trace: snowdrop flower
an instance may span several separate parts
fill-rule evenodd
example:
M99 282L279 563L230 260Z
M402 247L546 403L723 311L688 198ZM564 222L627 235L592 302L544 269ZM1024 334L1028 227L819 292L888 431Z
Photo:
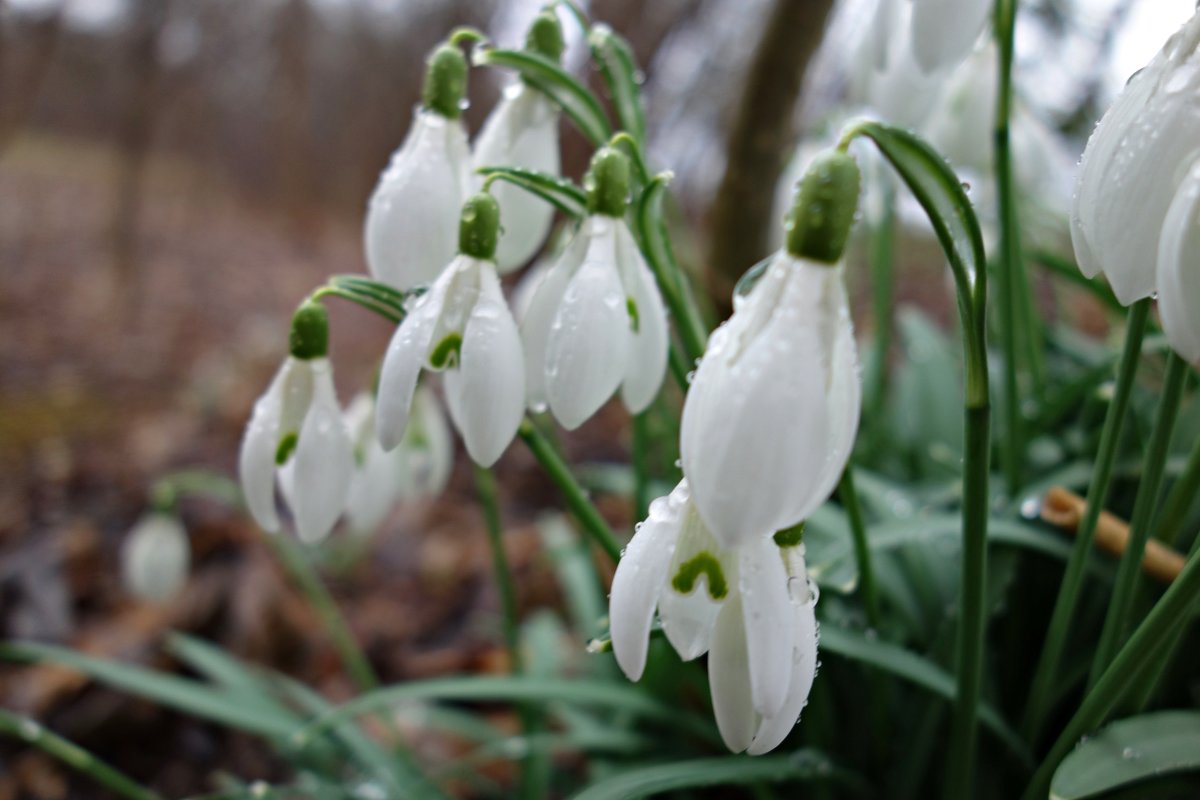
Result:
M1200 259L1200 154L1194 160L1177 190L1165 217L1159 242L1157 280L1160 293L1158 307L1164 329L1170 343L1179 355L1193 364L1200 364Z
M350 533L366 536L374 533L397 503L435 497L445 489L452 468L453 446L447 421L433 392L426 386L418 385L414 393L409 421L400 444L389 453L383 450L375 436L375 397L367 391L356 396L343 414L353 442L356 466L349 489L346 514Z
M123 583L129 592L150 602L163 602L170 599L185 583L190 561L190 550L186 530L174 515L161 512L153 512L142 517L127 536L121 551L121 560Z
M714 711L722 738L731 751L762 755L777 746L792 729L808 697L817 667L816 593L805 577L802 546L792 531L775 537L760 535L735 548L723 548L705 526L692 503L685 478L669 496L655 500L646 521L639 526L617 568L611 590L610 621L613 649L618 663L629 679L638 681L645 667L651 623L657 608L665 636L684 661L709 653L708 665Z
M502 294L494 260L500 215L496 201L484 192L467 199L461 214L459 254L447 265L428 292L420 297L394 334L383 363L378 392L376 430L382 448L389 451L400 444L409 421L417 379L422 369L444 372L446 397L453 423L459 429L470 457L481 466L492 466L516 435L525 408L524 360L517 326Z
M1071 237L1079 267L1089 278L1103 272L1119 300L1127 305L1158 291L1158 273L1151 265L1162 247L1169 259L1177 246L1174 241L1161 242L1163 236L1185 235L1180 227L1169 233L1163 228L1170 208L1180 192L1189 192L1182 185L1200 142L1200 13L1170 38L1148 65L1131 78L1091 135L1080 162L1071 217ZM1174 223L1187 212L1179 211ZM1188 205L1187 197L1176 201Z
M912 0L911 37L913 56L917 64L927 73L954 66L970 52L979 37L992 6L992 0Z
M785 529L803 521L833 490L848 459L857 429L861 394L854 337L839 264L857 204L859 173L852 156L834 151L816 159L801 183L788 222L788 246L773 256L761 277L745 297L735 297L734 315L712 334L685 401L681 425L682 467L702 519L724 547L735 547L769 531Z
M489 116L475 142L472 160L475 168L490 166L510 166L533 170L556 176L560 174L558 107L539 91L522 80L518 80L505 89L502 97ZM549 231L553 216L553 207L528 192L510 184L497 182L492 190L505 221L497 246L496 261L501 273L509 272L527 263L542 245ZM536 17L527 37L526 48L554 60L558 60L563 48L562 30L554 10L545 10Z
M669 343L665 309L659 290L623 218L628 199L629 163L625 155L607 146L596 152L585 180L590 214L537 288L521 323L526 353L528 397L531 409L549 408L562 426L573 430L595 413L620 386L623 403L633 414L642 411L654 400L665 376Z
M290 354L255 407L242 440L238 469L247 506L258 525L272 533L280 528L273 495L277 470L288 469L291 490L287 494L300 538L311 543L327 536L344 509L353 469L352 445L338 405L327 353L328 325L325 309L317 302L305 302L293 317L290 341Z
M470 186L470 155L466 134L460 118L466 83L467 62L458 48L446 43L435 50L428 61L422 104L404 141L392 158L370 198L364 233L365 250L369 269L374 278L403 291L432 282L454 255L456 243L456 219Z

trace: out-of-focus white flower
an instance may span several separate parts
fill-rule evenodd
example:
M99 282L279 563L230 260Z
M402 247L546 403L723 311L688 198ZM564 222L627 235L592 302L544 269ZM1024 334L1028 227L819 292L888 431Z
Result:
M525 410L525 365L518 328L506 304L493 260L497 232L498 206L488 194L477 194L467 201L461 214L460 253L447 265L428 292L420 297L394 334L383 363L378 392L376 428L381 445L388 451L400 444L408 423L416 384L422 369L444 372L445 393L452 420L460 432L470 457L481 466L492 466L514 438ZM481 226L489 229L486 244L479 245L471 232Z
M519 81L505 88L502 98L488 118L475 144L473 163L476 168L487 166L510 166L534 170L556 176L560 173L558 110L542 93ZM553 207L536 196L511 184L498 182L491 187L505 221L495 256L501 273L509 272L527 263L542 245L549 231L554 211Z
M526 352L528 399L531 408L540 409L547 405L562 426L573 430L593 415L620 386L623 403L633 414L642 411L654 400L665 376L669 343L665 309L658 287L622 216L628 184L628 163L624 154L604 147L594 157L587 181L593 194L608 194L610 204L594 208L565 250L538 285L521 323ZM625 190L601 186L607 182L622 183Z
M415 391L408 423L399 446L389 452L383 450L375 436L375 398L367 392L357 395L343 414L354 445L356 467L349 490L346 515L350 533L366 536L375 533L395 504L438 496L444 489L452 468L453 444L447 422L437 399L428 387L419 385Z
M278 469L288 467L292 491L287 496L300 538L311 543L326 537L344 510L353 467L352 445L337 401L327 349L327 320L321 304L308 302L298 310L292 322L291 352L263 395L257 401L243 437L239 459L239 471L246 504L260 527L272 533L280 529L273 493Z
M911 45L915 61L927 73L954 66L969 53L979 37L992 6L992 0L911 0L912 6L911 29Z
M1071 219L1072 242L1080 269L1090 278L1103 271L1118 299L1126 305L1157 292L1157 273L1152 263L1159 252L1165 218L1200 144L1200 12L1176 32L1146 67L1134 75L1098 124L1088 142L1079 167Z
M612 585L609 613L613 648L618 664L631 680L639 679L645 666L650 628L657 608L667 639L684 661L707 653L714 713L723 739L730 750L758 755L775 748L792 729L808 697L816 670L817 628L815 617L816 592L805 577L802 546L789 541L784 549L767 534L754 537L738 548L723 548L706 528L690 499L686 479L669 495L653 502L648 517L637 530L617 568Z
M881 0L872 25L866 29L856 48L852 48L849 69L848 101L853 105L867 107L872 115L897 125L916 128L924 122L936 102L948 68L930 70L922 68L916 60L911 40L913 7L909 0Z
M747 296L735 298L734 315L712 334L684 404L681 434L682 465L702 517L723 545L732 547L766 531L782 530L803 520L832 493L849 456L857 429L861 397L855 341L840 266L799 258L780 250Z
M1168 340L1179 355L1193 364L1200 364L1200 153L1198 153L1177 189L1164 220L1159 241L1157 276L1159 295L1158 307Z
M466 63L458 48L444 44L430 56L423 107L416 112L412 127L382 175L370 199L364 232L366 257L372 277L403 291L432 282L456 252L458 213L470 189L470 151L459 113L466 81Z
M121 554L122 578L127 591L143 599L154 602L168 601L185 584L190 562L190 548L186 531L176 516L160 512L153 512L143 516L128 534L123 544Z

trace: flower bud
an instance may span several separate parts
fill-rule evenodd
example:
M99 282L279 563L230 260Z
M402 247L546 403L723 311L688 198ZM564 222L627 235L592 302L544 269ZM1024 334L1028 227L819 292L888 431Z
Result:
M842 257L857 208L861 177L856 161L847 153L834 150L817 157L799 183L792 207L785 219L787 250L792 256L830 264L837 263Z
M540 12L534 19L529 28L526 36L525 49L536 53L554 61L558 61L564 49L564 43L561 25L556 13L551 9L547 8Z
M128 534L121 552L123 582L129 592L145 600L159 603L168 600L184 585L189 567L190 555L186 531L176 517L163 513L151 513L143 517Z
M596 151L584 180L584 188L587 194L587 208L589 213L623 218L627 206L630 188L630 167L628 158L617 149L605 146Z
M457 119L462 113L462 101L466 92L467 72L467 62L459 48L450 44L443 44L433 51L428 59L422 95L423 106L448 119Z
M460 218L459 241L459 250L464 255L483 260L494 261L499 229L499 207L495 199L488 193L483 192L470 196L463 206Z
M291 355L298 359L306 361L324 357L328 350L328 322L326 310L319 302L308 300L299 307L293 316L289 336L289 348Z

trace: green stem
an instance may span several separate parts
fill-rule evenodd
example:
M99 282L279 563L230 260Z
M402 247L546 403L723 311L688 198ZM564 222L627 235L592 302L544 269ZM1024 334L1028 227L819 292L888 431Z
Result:
M1133 706L1139 712L1144 710L1157 695L1159 685L1163 679L1168 668L1175 657L1185 638L1188 629L1185 625L1171 635L1170 640L1163 652L1163 656L1147 670L1146 678L1138 693ZM1196 559L1200 549L1200 535L1193 542L1187 557L1189 561ZM1188 613L1194 616L1198 611L1194 604Z
M1018 371L1017 336L1020 324L1018 290L1024 284L1022 256L1010 141L1010 122L1012 99L1012 75L1014 34L1018 0L996 0L994 16L995 36L998 54L998 81L995 113L994 146L995 175L1000 213L999 273L1000 281L999 297L1001 342L1005 365L1004 386L1005 429L1001 449L1003 470L1010 495L1015 495L1020 486L1024 453L1024 435Z
M1169 546L1175 546L1182 532L1186 519L1194 504L1197 496L1200 492L1200 437L1198 437L1190 453L1184 469L1167 496L1157 528L1159 534L1158 538Z
M502 610L504 636L514 674L523 672L519 638L519 620L515 589L502 538L502 526L495 477L490 469L474 465L475 481L488 535L489 547Z
M266 539L315 611L320 619L349 676L360 691L368 691L377 687L380 682L364 653L358 645L334 599L320 578L302 547L286 535L268 534Z
M859 576L859 582L868 623L871 628L877 630L880 624L879 604L866 529L860 502L854 485L852 467L848 464L842 476L838 492L841 501L846 511L854 543L854 547Z
M1102 725L1109 714L1136 685L1137 679L1150 664L1161 657L1172 636L1191 621L1190 611L1200 597L1200 558L1191 557L1179 575L1108 666L1085 697L1074 717L1068 722L1024 793L1023 800L1041 800L1048 796L1051 779L1059 764L1083 736Z
M319 301L328 296L334 296L351 301L395 324L402 322L404 318L403 309L396 308L380 296L365 293L343 286L326 285L319 288L311 294L309 299L313 301Z
M886 427L878 423L886 404L889 360L893 330L894 294L893 246L895 221L894 191L889 184L885 188L882 200L883 214L869 229L868 256L871 276L874 334L875 338L874 361L866 381L867 410L865 417L877 422L878 427L872 429L881 431Z
M521 424L518 433L551 479L563 494L568 506L586 532L615 563L620 559L622 548L608 524L588 498L587 493L578 482L565 462L527 417Z
M75 770L86 775L115 794L130 800L162 800L161 795L140 785L135 781L81 747L49 730L33 719L0 709L0 735L12 737L39 749Z
M1099 516L1106 503L1124 421L1127 415L1130 396L1135 380L1151 301L1145 299L1130 307L1123 350L1112 400L1107 412L1087 496L1085 511L1077 531L1071 554L1067 563L1038 663L1034 673L1025 713L1023 733L1030 742L1035 740L1048 713L1062 655L1065 649L1078 602Z
M1144 461L1130 526L1130 535L1120 563L1102 634L1092 665L1089 687L1094 685L1120 645L1128 627L1134 592L1146 545L1159 505L1161 484L1171 436L1182 398L1188 372L1188 363L1172 352L1168 357L1168 366L1157 417Z
M987 534L990 437L990 410L986 402L977 406L968 405L966 410L965 433L962 571L960 595L960 621L956 662L957 690L951 726L944 798L955 800L973 796L972 784L986 625Z

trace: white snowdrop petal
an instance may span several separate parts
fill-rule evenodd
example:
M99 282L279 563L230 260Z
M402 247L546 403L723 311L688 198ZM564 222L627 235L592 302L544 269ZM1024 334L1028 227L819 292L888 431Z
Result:
M735 592L723 606L715 623L708 663L709 681L714 714L720 735L730 751L737 753L745 751L752 741L758 724L750 688L750 667L746 645L741 598Z
M912 36L913 55L918 65L926 72L932 72L942 68L953 66L968 54L979 37L991 7L991 0L913 0L912 25Z
M788 577L776 546L770 536L741 547L738 580L738 587L742 602L751 692L755 710L764 717L779 713L787 697L795 638L794 620L788 590Z
M273 380L267 391L256 403L241 442L239 456L239 475L243 496L249 511L259 526L269 532L278 532L279 524L274 495L276 457L281 431L280 418L282 403L282 388L286 363Z
M534 170L556 176L560 173L558 130L558 115L555 107L540 93L520 81L509 87L486 122L476 142L474 156L475 167L504 165ZM550 229L554 208L533 194L499 180L490 189L500 208L501 233L495 255L500 273L507 273L528 262L542 245Z
M421 468L412 470L410 477L409 497L433 497L441 494L449 480L453 466L454 444L449 424L436 396L428 386L419 385L413 398L410 432L417 441L412 442L412 449L421 451Z
M617 254L627 298L632 304L631 315L636 315L636 329L633 336L621 389L622 399L627 409L635 414L645 410L658 394L666 374L669 344L669 332L664 304L655 279L641 255L626 225L621 221L617 231Z
M585 230L579 230L573 237L560 257L540 279L521 318L520 329L525 353L527 398L530 409L538 411L544 410L547 404L545 375L547 346L551 335L551 329L569 282L581 265L586 254L590 237Z
M364 536L372 534L378 529L400 496L403 465L406 455L402 449L384 452L374 437L370 437L359 449L361 462L354 471L347 493L346 512L348 527L353 534Z
M506 304L493 265L489 262L480 262L480 294L467 322L463 337L460 366L446 371L445 384L452 417L463 437L466 449L474 461L484 467L493 465L515 436L525 411L524 359L518 329Z
M382 364L376 400L376 434L381 445L386 451L396 447L403 438L417 381L428 355L452 278L451 271L447 269L428 292L420 298L393 334Z
M314 381L314 398L302 427L294 458L294 494L291 501L299 538L307 542L316 542L327 536L344 510L354 468L353 447L338 407L328 362L323 358L313 361Z
M1159 243L1157 273L1159 291L1158 308L1168 340L1179 355L1193 364L1200 363L1200 156L1196 157L1180 185L1166 214Z
M769 752L781 744L796 724L807 701L817 671L818 641L818 628L815 616L816 599L814 595L807 602L796 604L793 609L796 640L790 681L784 706L777 714L763 718L747 751L748 755L759 755Z
M367 263L374 278L401 290L432 282L456 252L459 214L464 197L468 152L460 120L448 120L434 112L423 110L416 115L408 136L383 173L370 199L364 234Z
M569 282L551 326L546 347L545 378L547 401L556 419L567 429L575 429L594 414L614 393L623 379L631 340L630 320L623 288L618 275L615 260L614 235L610 233L593 236L584 262Z
M827 460L828 433L831 423L822 370L829 364L827 345L820 334L822 276L813 265L785 259L773 264L745 304L747 319L738 320L739 312L711 337L686 399L681 424L682 466L701 516L723 546L732 547L796 523L793 510L809 503L824 483L831 465ZM775 272L787 272L782 295L773 308L754 294L774 291ZM759 324L758 315L767 319L756 335L748 336Z
M737 588L738 565L736 556L730 557L719 545L700 519L693 503L684 499L680 520L680 532L659 604L659 612L665 636L683 661L691 660L707 652L711 644L712 628L728 592ZM697 573L693 584L686 593L676 586L675 578L694 565L696 559L713 559L720 570L720 575L711 575L706 572ZM685 482L680 485L690 494Z
M127 590L138 597L154 602L163 602L170 599L185 583L190 561L190 549L186 531L178 519L164 513L151 513L142 518L128 534L122 548L122 576Z
M617 566L611 586L609 620L614 654L618 664L630 680L639 680L645 667L651 625L656 605L668 576L668 570L680 530L680 507L665 498L658 498L651 505L648 517L637 529Z

